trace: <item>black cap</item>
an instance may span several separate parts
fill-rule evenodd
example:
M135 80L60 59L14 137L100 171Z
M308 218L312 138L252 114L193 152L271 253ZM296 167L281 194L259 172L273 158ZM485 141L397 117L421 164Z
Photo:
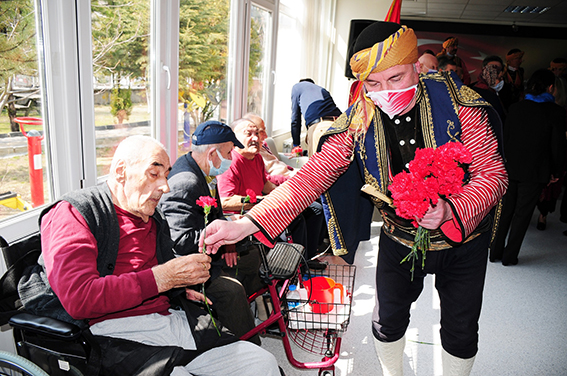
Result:
M400 24L392 22L378 21L366 27L358 36L354 45L353 54L365 49L370 48L376 44L383 41L393 34L399 29L402 28Z
M192 144L197 145L202 145L217 144L232 141L236 147L243 149L244 148L243 144L239 141L231 128L227 125L221 122L214 120L209 120L199 125L196 129L192 136Z

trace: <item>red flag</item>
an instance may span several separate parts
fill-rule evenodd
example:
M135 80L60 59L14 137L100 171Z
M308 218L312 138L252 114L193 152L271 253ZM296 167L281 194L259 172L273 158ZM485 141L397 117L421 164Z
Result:
M385 21L390 22L400 23L401 8L401 4L402 0L393 0L393 1L386 16Z

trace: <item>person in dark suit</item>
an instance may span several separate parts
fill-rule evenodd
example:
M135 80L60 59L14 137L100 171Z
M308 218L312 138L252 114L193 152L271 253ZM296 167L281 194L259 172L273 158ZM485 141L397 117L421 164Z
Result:
M226 171L232 162L231 152L235 146L243 147L229 126L217 121L208 121L199 125L192 136L192 151L178 158L172 167L168 180L170 191L164 194L160 201L160 208L163 212L169 225L176 255L186 255L200 252L198 244L200 235L205 226L205 217L203 209L196 203L201 196L209 196L217 199L217 208L213 207L207 219L210 222L216 219L224 219L221 203L216 186L216 176ZM211 299L221 322L238 337L253 329L255 325L247 298L247 292L241 282L222 269L224 265L231 267L239 263L246 263L246 266L240 265L239 276L246 285L248 279L259 279L258 274L259 261L255 265L248 265L249 260L259 260L259 255L248 255L238 261L235 245L227 245L221 255L213 257L210 280L206 285L207 297ZM257 247L251 245L245 252L258 252ZM260 345L259 337L255 336L250 341Z
M552 72L546 69L540 69L533 73L528 83L525 99L511 106L504 127L504 148L510 187L504 197L500 226L490 252L490 262L501 260L503 265L516 265L523 240L538 200L544 187L548 184L556 181L562 171L566 152L565 125L565 110L555 103L554 95L555 77Z
M503 73L503 62L501 58L495 55L486 57L483 61L481 73L480 73L477 81L473 84L471 84L471 88L481 95L486 100L493 106L498 113L503 123L505 123L506 115L506 111L500 98L499 93L504 86Z

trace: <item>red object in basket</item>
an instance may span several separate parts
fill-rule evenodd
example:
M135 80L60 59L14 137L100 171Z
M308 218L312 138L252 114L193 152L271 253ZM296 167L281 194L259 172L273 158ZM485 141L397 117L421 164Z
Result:
M308 292L311 299L309 303L313 313L327 313L334 308L335 296L338 292L336 290L340 290L340 302L343 303L344 289L342 284L337 283L331 278L321 276L312 278L304 282L304 285Z

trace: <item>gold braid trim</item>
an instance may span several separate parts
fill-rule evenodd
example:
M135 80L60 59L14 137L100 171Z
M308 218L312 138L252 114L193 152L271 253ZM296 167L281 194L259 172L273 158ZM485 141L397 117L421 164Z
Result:
M359 147L359 154L360 158L363 162L364 177L365 183L370 185L382 193L386 195L388 188L388 158L385 132L381 117L378 110L376 108L373 115L374 139L374 143L376 146L376 154L374 157L377 162L382 182L380 182L370 173L366 166L366 162L368 158L365 147L364 140L360 140ZM375 206L381 208L384 204L384 202L372 196L370 196Z
M431 108L431 104L430 100L429 95L426 90L422 79L420 77L418 96L416 102L419 106L418 110L420 115L421 123L420 125L421 127L425 145L426 148L436 148L437 146L435 139L434 132L432 113Z
M327 201L329 211L331 212L331 217L327 224L329 232L333 253L336 256L347 255L348 251L343 238L342 234L339 229L336 222L336 213L328 192L325 192L324 194ZM338 243L335 242L335 239L338 239Z

